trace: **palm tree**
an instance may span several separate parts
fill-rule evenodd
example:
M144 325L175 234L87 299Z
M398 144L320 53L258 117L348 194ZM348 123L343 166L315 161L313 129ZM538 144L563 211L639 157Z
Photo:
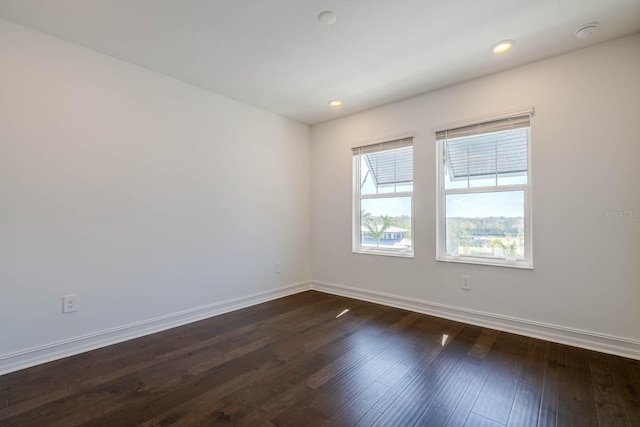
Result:
M394 219L387 215L381 215L382 224L378 224L378 222L374 219L372 215L364 210L362 210L361 215L361 222L363 226L367 229L366 234L370 237L376 240L377 247L379 247L379 243L384 234L386 230L395 225L395 219Z
M361 212L361 223L364 225L374 220L371 214L364 209L362 209Z
M396 225L396 220L393 218L387 215L382 215L384 216L381 216L383 223L383 229L386 230L390 228L391 227Z
M516 240L511 241L508 239L493 238L490 243L492 247L501 249L504 255L515 255L516 251L518 247L518 244Z

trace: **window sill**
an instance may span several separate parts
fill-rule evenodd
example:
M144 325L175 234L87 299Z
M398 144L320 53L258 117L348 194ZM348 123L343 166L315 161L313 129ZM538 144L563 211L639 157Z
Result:
M388 250L372 249L354 249L352 252L355 254L373 255L393 257L406 258L414 258L414 252L404 252Z
M459 263L481 265L497 267L517 268L522 269L533 270L533 263L525 261L511 261L500 259L489 259L474 257L441 256L436 258L436 261L443 262Z

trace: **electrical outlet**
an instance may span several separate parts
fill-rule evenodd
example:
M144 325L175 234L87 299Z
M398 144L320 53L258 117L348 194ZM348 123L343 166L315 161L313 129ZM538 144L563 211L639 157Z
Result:
M282 272L282 267L281 263L276 263L275 266L275 273L277 274L281 274Z
M67 295L63 297L63 313L69 313L78 311L79 307L79 297L76 293L71 295Z
M471 290L471 277L469 276L464 275L460 277L462 278L461 284L461 288L464 290Z

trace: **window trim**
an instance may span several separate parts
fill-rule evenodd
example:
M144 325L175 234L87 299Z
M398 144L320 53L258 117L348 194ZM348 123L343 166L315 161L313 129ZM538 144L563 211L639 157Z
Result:
M533 182L532 178L531 153L532 130L530 125L528 129L527 152L527 184L509 185L489 187L478 187L445 189L444 174L446 166L444 156L444 140L436 140L436 181L437 185L436 198L436 261L527 269L533 269L533 237L532 229L533 213L531 195ZM487 257L467 255L452 255L446 253L446 196L450 194L472 194L502 192L507 191L523 191L523 198L525 254L525 260L516 260L507 258ZM457 122L449 125L441 125L434 129L434 133L469 126L526 115L533 116L533 106L511 111L512 112L483 116L482 118Z
M362 195L360 186L361 172L361 155L354 156L353 152L355 149L384 144L404 139L412 138L412 162L415 167L415 155L413 151L415 135L412 131L411 133L404 133L373 141L359 143L350 147L352 162L352 253L406 258L414 258L415 250L414 215L415 174L412 182L413 190L409 192L385 193ZM363 247L361 244L361 199L401 198L402 197L410 197L411 201L411 246L410 250L406 250L375 247L376 248Z

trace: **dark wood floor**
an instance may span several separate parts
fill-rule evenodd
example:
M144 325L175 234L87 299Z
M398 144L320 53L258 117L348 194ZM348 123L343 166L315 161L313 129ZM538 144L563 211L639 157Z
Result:
M10 374L0 377L0 426L189 426L206 425L275 426L416 426L640 426L640 362L359 301L310 291L109 347ZM350 311L336 318L345 308Z

